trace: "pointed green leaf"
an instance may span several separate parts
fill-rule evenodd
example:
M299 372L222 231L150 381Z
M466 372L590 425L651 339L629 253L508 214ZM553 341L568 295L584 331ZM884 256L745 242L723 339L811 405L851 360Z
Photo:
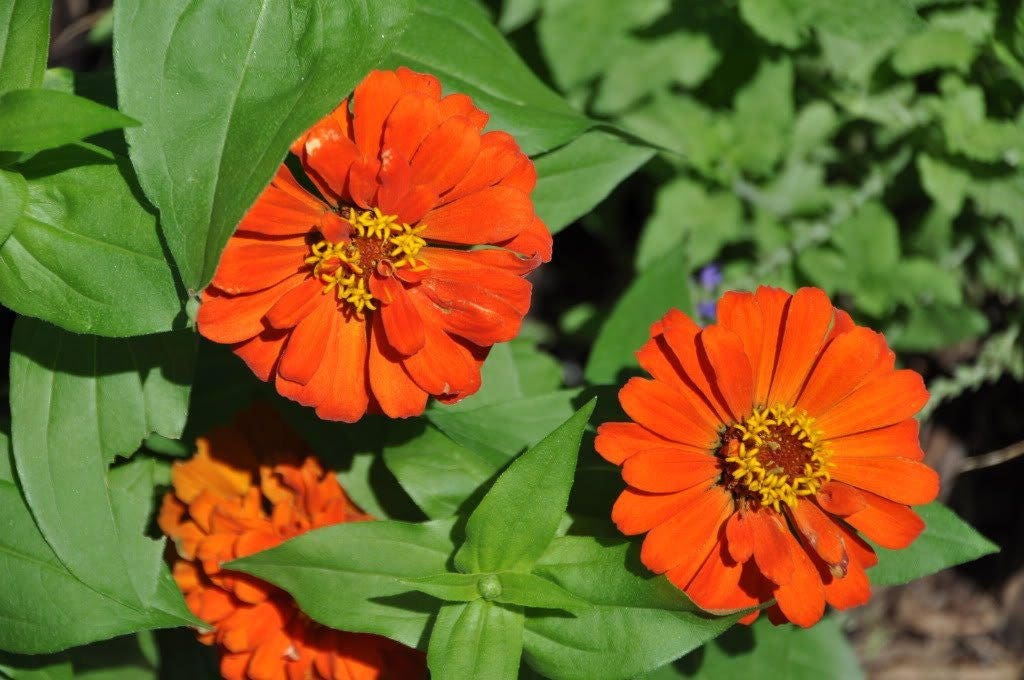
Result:
M925 522L925 529L909 547L902 550L891 550L875 546L879 560L877 565L869 569L867 573L873 585L879 586L903 584L956 565L962 564L999 551L998 547L979 533L948 508L937 502L914 508Z
M292 2L281 0L239 3L228 0L165 0L122 0L114 6L114 53L120 109L144 124L127 132L132 158L147 196L160 210L162 227L187 288L199 290L212 278L223 247L241 217L269 181L295 137L338 104L393 46L409 15L410 0L382 2Z
M821 678L840 680L859 680L864 677L856 654L846 638L837 619L827 616L809 629L802 629L790 624L775 626L763 616L752 626L737 626L713 643L706 645L702 654L686 658L676 664L679 670L675 675L670 671L651 674L650 680L667 680L671 678L691 678L695 676L708 678L727 677L746 678L750 680L774 680L780 678L795 680L814 680Z
M23 176L19 174L0 169L0 248L16 227L22 216L28 200L28 186Z
M34 152L75 142L104 131L138 125L137 121L109 108L82 97L49 89L27 89L7 92L0 96L0 151Z
M552 540L565 511L582 435L594 407L593 399L539 443L515 460L497 479L467 521L465 542L455 555L455 566L464 573L510 570L528 570Z
M416 578L444 572L454 547L450 537L453 521L445 520L416 524L385 520L337 524L308 532L270 549L230 563L230 568L252 574L285 589L296 599L305 613L324 624L338 629L384 635L414 647L425 643L424 634L438 603L432 598L409 591L399 578Z
M556 233L593 209L620 183L650 159L654 153L654 148L626 140L620 135L593 129L566 145L536 159L538 182L532 195L538 214L552 233Z
M194 623L165 567L159 559L156 563L162 570L159 581L162 599L147 606L133 597L83 583L62 564L39 531L17 487L9 482L0 481L0 569L5 575L5 587L0 590L0 648L18 653L33 654L46 653L142 629L186 625ZM148 510L149 487L145 501L141 498L130 498L135 505ZM158 558L161 551L160 544L151 541ZM142 526L134 526L134 531L141 537ZM176 595L177 605L170 597Z
M165 256L154 216L141 205L130 167L103 150L86 146L68 146L42 152L15 168L27 181L27 200L8 238L0 246L0 302L24 315L41 318L69 330L113 336L136 335L164 331L183 324L182 306L173 270ZM11 227L0 222L0 235ZM5 205L1 219L10 219Z
M533 74L493 23L484 9L471 0L434 0L430 2L419 2L405 32L384 64L392 68L402 65L437 76L448 91L465 93L473 98L475 104L490 115L489 128L510 132L527 155L532 155L558 147L575 138L594 124L574 109Z
M472 409L458 410L429 409L426 414L431 423L460 444L473 450L482 451L487 449L504 454L509 457L536 443L573 413L573 402L581 392L577 390L560 390L546 394L507 400Z
M586 607L587 603L581 600L551 581L532 574L517 572L504 571L491 574L478 574L444 573L416 579L399 579L402 583L418 591L446 601L469 602L480 598L512 605L549 609L573 610L580 607Z
M432 680L516 680L522 649L523 617L521 609L479 599L472 602L447 604L442 607L433 628L428 649L428 663Z
M470 602L481 598L482 594L479 588L479 583L482 576L478 574L466 574L448 572L429 576L411 579L398 579L401 583L414 590L448 602Z
M688 311L691 304L689 290L687 263L684 253L677 249L671 249L659 259L653 262L636 278L617 302L604 323L593 345L584 373L587 380L594 384L611 384L621 382L624 372L638 365L635 354L649 337L649 326L672 308Z
M132 455L146 435L154 431L171 438L179 437L185 421L196 336L188 331L139 338L115 340L76 335L24 316L16 322L12 340L11 379L12 439L19 480L37 523L53 551L75 577L100 592L142 609L167 607L167 592L180 596L176 588L168 592L161 584L163 541L152 541L144 536L153 490L152 471L144 466L118 467L107 476L106 469L116 455Z
M0 6L0 92L33 87L41 85L47 62L50 32L51 0L5 0Z
M743 613L715 618L699 610L676 588L663 577L651 577L640 563L633 545L628 542L585 537L561 537L554 540L535 567L536 574L552 581L591 606L572 610L574 617L535 609L528 610L523 654L530 665L545 675L570 680L621 680L654 669L693 650L732 626Z

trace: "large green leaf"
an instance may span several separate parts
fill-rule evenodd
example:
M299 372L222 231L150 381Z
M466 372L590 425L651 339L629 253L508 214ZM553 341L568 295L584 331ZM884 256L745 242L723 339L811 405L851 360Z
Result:
M163 541L152 541L143 534L151 505L152 472L141 466L117 467L108 476L105 469L117 455L131 455L151 431L170 438L180 436L185 421L196 339L190 331L119 340L76 335L24 316L16 322L12 340L11 379L12 438L19 481L36 520L52 550L74 576L97 591L143 610L172 606L161 584Z
M17 226L24 212L28 199L28 187L24 177L19 174L0 169L0 248Z
M451 572L415 579L401 579L410 588L449 602L470 602L482 598L490 601L535 608L573 610L587 604L579 600L550 580L530 573L503 571L489 574L466 574Z
M471 0L430 0L415 3L415 12L404 34L385 63L392 67L403 65L438 76L447 90L466 93L472 97L475 104L491 116L489 128L509 131L526 153L532 155L558 147L575 138L594 123L577 112L533 74L493 24L484 9Z
M455 555L455 566L464 573L506 570L528 571L544 551L553 538L566 509L582 435L595 406L593 400L535 446L515 460L497 479L468 519L465 529L466 540Z
M573 536L556 538L536 565L536 574L551 580L592 606L573 610L575 617L543 610L527 610L524 656L532 667L550 677L568 680L616 680L630 678L663 665L691 651L729 628L742 614L715 618L700 611L663 577L646 577L632 544L620 540Z
M22 314L38 317L70 330L112 336L135 335L169 330L184 317L174 275L161 244L154 216L142 205L129 167L102 150L84 146L67 146L42 152L15 169L25 177L26 201L9 235L0 248L0 302ZM0 224L0 236L12 226Z
M175 585L159 559L153 563L161 569L159 580L153 584L160 594L148 603L82 582L64 566L42 536L16 486L0 480L0 569L4 573L5 587L0 590L0 648L19 653L31 654L46 653L142 629L183 625L193 622ZM148 510L150 486L142 496L123 486L123 480L112 480L115 494L124 490L126 496L120 500ZM128 466L141 469L149 466L147 462ZM151 542L160 558L160 543ZM141 537L142 525L132 527Z
M637 365L635 354L648 338L650 325L673 307L688 312L690 303L687 261L680 249L670 249L663 256L649 265L633 282L619 299L604 323L593 345L585 370L585 376L592 384L609 384L621 382L623 371L628 371Z
M580 390L560 390L550 393L524 397L463 410L446 410L438 408L428 410L426 415L430 422L451 438L464 446L476 451L489 450L511 456L536 443L573 413L573 402L579 396Z
M0 5L0 92L37 86L41 84L47 61L50 29L51 0L4 0Z
M433 630L428 651L428 663L433 680L515 680L520 663L523 631L523 615L521 609L479 599L468 603L445 604L441 609Z
M594 208L622 181L650 159L655 151L650 147L626 140L622 136L599 130L592 130L561 148L539 157L536 162L538 181L533 197L538 214L554 234Z
M971 561L992 553L998 552L999 548L958 517L954 512L937 502L914 508L925 522L925 530L908 548L901 550L889 550L875 545L879 560L877 565L867 571L872 584L879 586L903 584L953 566Z
M423 511L431 518L449 517L460 511L478 488L497 473L512 458L490 448L468 448L458 443L433 426L426 424L421 434L405 442L384 448L384 461L406 491Z
M454 546L450 537L453 521L445 520L416 524L386 520L339 524L310 531L273 548L230 563L230 568L253 574L288 591L308 615L326 625L345 630L385 635L410 646L423 646L426 629L437 607L436 600L420 593L413 593L398 579L425 577L445 571Z
M828 616L807 630L791 625L774 626L763 615L752 627L738 626L717 640L675 665L645 676L643 680L668 680L672 678L705 678L740 677L752 680L816 680L823 677L832 680L858 680L864 676L855 653L841 629L838 620Z
M49 89L40 88L9 91L0 96L0 151L34 152L75 142L104 131L136 125L136 121L114 110L79 96Z
M280 0L240 3L229 0L166 0L122 0L115 5L114 53L121 110L144 124L127 132L132 158L147 196L160 210L162 227L187 287L197 291L211 279L224 246L241 217L273 175L292 140L350 93L356 84L393 47L410 13L410 0L379 2L295 2Z

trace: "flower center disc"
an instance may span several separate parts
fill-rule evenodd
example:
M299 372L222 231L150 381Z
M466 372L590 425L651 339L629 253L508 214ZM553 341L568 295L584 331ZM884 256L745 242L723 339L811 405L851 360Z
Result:
M717 453L722 461L724 485L737 499L780 510L782 504L793 507L799 497L812 495L830 479L831 455L823 441L821 432L814 427L814 419L790 407L779 405L774 407L757 409L742 423L734 423L724 436Z
M324 283L323 294L334 291L338 300L344 302L352 312L361 317L365 310L376 310L375 298L371 292L369 282L371 275L392 276L397 269L404 267L417 271L426 268L416 258L426 241L419 235L427 225L412 226L397 222L397 216L384 214L378 209L360 212L344 207L341 213L352 229L349 238L338 242L322 239L312 244L305 263L312 266L311 275Z

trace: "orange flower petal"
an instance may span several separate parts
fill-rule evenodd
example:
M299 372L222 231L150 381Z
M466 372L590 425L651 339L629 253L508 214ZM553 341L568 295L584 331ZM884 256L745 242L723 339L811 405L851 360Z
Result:
M819 556L835 573L842 574L847 573L850 558L836 523L823 513L814 502L802 498L795 506L789 509L789 514L797 531L802 535L805 544Z
M790 542L784 539L784 534L789 536L789 530L778 514L768 508L747 513L745 520L748 524L753 542L753 558L760 572L774 583L781 586L789 583L793 576L794 562Z
M326 342L332 317L336 315L336 310L332 304L318 304L311 313L301 319L290 334L277 368L278 374L288 380L304 385L312 379L319 367L326 351Z
M928 394L920 375L911 370L900 370L877 377L861 386L819 418L818 425L830 439L887 426L910 418L920 410L928 400Z
M717 537L718 533L732 511L732 496L719 487L708 489L692 487L697 492L690 497L689 502L679 509L676 515L650 530L644 539L641 550L641 562L655 573L663 573L671 569L676 569L680 581L688 580L687 571L692 575L700 566Z
M753 377L750 363L744 351L740 337L722 326L713 325L704 329L699 336L699 343L706 355L708 364L714 376L714 386L720 395L720 399L735 422L741 421L751 410L753 393Z
M845 518L848 523L876 543L888 549L901 549L907 547L924 529L924 523L916 513L906 506L865 491L861 491L866 503L865 508Z
M450 189L466 176L479 152L481 142L478 132L469 120L457 115L447 120L428 134L419 147L411 162L413 183L430 185L436 194L440 194Z
M396 73L392 71L375 70L370 72L355 90L353 97L353 131L356 144L362 154L379 155L384 123L405 90Z
M872 457L858 458L835 455L836 466L831 473L834 479L900 503L911 505L919 505L931 502L936 498L939 488L939 480L936 472L920 462L903 458L887 457Z
M816 499L823 509L834 515L847 516L864 509L866 502L862 494L857 490L843 483L832 481L821 487L816 495Z
M428 227L423 233L426 238L444 242L462 244L494 244L513 238L523 231L531 228L534 216L532 204L527 193L505 186L491 186L429 211L422 220Z
M669 347L663 336L658 335L646 343L636 354L641 366L659 383L671 389L688 404L687 409L688 415L696 422L700 423L703 430L715 431L721 423L720 419L683 371L676 356Z
M688 583L683 584L674 577L674 570L670 570L666 575L672 582L685 591L688 597L700 608L715 614L724 614L754 606L768 598L767 585L750 563L744 564L731 561L724 542L720 540L712 549L704 562ZM744 623L751 623L757 616L745 618Z
M409 376L400 363L401 358L387 345L382 322L375 316L369 344L369 381L372 392L385 415L394 418L409 417L422 414L428 395Z
M825 581L824 590L826 602L837 609L843 610L866 604L870 598L871 590L867 575L863 567L855 561L851 561L844 576L839 578L833 577Z
M667 521L678 514L680 510L690 504L696 496L704 493L704 489L692 488L679 492L663 494L651 493L627 487L618 497L612 509L611 518L621 532L627 535L633 535L645 532Z
M897 424L831 440L829 444L837 457L865 458L870 457L891 457L921 460L924 456L920 443L918 422L913 419L907 419Z
M786 584L777 586L774 592L775 598L779 608L788 620L797 625L805 628L813 625L821 619L825 606L824 587L820 575L810 558L796 539L786 530L779 536L787 545L793 558L793 568L791 576Z
M878 334L866 328L856 328L831 340L812 370L796 403L797 407L805 410L813 416L819 416L850 394L862 382L877 363L879 351Z
M738 563L746 562L753 556L754 544L754 539L749 518L752 513L746 513L734 512L729 518L725 527L726 548L730 557Z
M698 334L702 331L693 320L678 310L670 310L661 320L661 333L670 350L674 354L686 382L690 385L698 398L694 400L694 409L700 409L701 417L712 420L716 425L726 423L728 409L721 399L720 392L712 386L713 374L709 374L705 355L702 359L703 350L699 348ZM696 403L699 399L704 405Z
M317 404L317 413L321 418L346 422L355 422L366 413L369 402L367 372L367 365L369 354L369 340L366 325L353 318L347 319L339 318L332 341L336 349L328 368L329 373L323 382L317 385L317 391L309 395L311 403Z
M302 320L320 306L334 306L332 298L322 293L323 284L317 279L307 278L278 299L266 312L265 319L268 325L277 329L292 329Z
M642 450L661 447L670 444L670 440L661 437L641 426L631 422L605 422L598 426L594 445L597 452L608 461L615 464L620 464L630 456Z
M247 365L259 379L265 382L269 380L275 368L288 336L288 331L268 330L249 340L233 346L233 350Z
M699 448L709 448L717 437L717 432L706 422L696 421L691 403L680 393L674 391L660 383L640 378L631 378L619 392L620 403L629 416L655 433L668 439Z
M291 238L269 245L264 241L257 239L238 237L230 240L222 256L212 283L218 290L232 294L247 293L265 289L299 273L308 249L303 238Z
M782 336L778 349L778 355L767 400L768 404L784 403L789 404L794 403L801 387L831 328L834 310L830 301L822 290L815 288L801 288L792 297L786 307Z
M402 283L392 277L375 276L370 279L372 292L381 302L379 313L385 340L393 350L406 357L414 354L424 347L425 341L424 324L413 302Z
M479 151L468 171L451 189L443 194L444 203L451 202L469 194L497 184L509 174L523 155L515 141L508 133L501 131L491 131L481 136Z
M720 471L717 459L710 455L686 451L679 447L673 448L667 447L638 453L626 459L622 472L623 478L630 486L650 492L669 493L700 485L711 487L711 481L719 476Z
M282 297L301 284L301 277L292 276L270 287L256 292L243 295L232 295L210 287L203 292L197 319L198 328L204 336L213 341L223 343L235 343L249 340L264 330L263 319L267 312Z
M438 326L432 324L424 325L425 341L423 349L402 360L402 364L412 379L425 391L434 395L454 395L459 397L474 393L479 388L481 380L478 366L469 350L454 340Z

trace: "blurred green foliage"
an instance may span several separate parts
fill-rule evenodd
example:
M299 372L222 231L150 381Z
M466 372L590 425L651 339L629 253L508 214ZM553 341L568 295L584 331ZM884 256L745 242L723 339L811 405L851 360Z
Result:
M653 208L639 235L633 266L642 272L667 250L684 250L693 271L713 262L722 264L725 288L748 288L760 284L821 286L863 322L884 330L897 351L929 351L981 336L991 327L1017 326L1024 285L1024 177L1019 166L1024 139L1024 39L1020 38L1024 12L1017 1L883 0L838 3L827 0L750 0L686 3L663 0L505 0L498 20L527 55L536 44L537 67L581 110L661 147L663 152L643 170L654 189ZM599 219L587 224L600 232Z

